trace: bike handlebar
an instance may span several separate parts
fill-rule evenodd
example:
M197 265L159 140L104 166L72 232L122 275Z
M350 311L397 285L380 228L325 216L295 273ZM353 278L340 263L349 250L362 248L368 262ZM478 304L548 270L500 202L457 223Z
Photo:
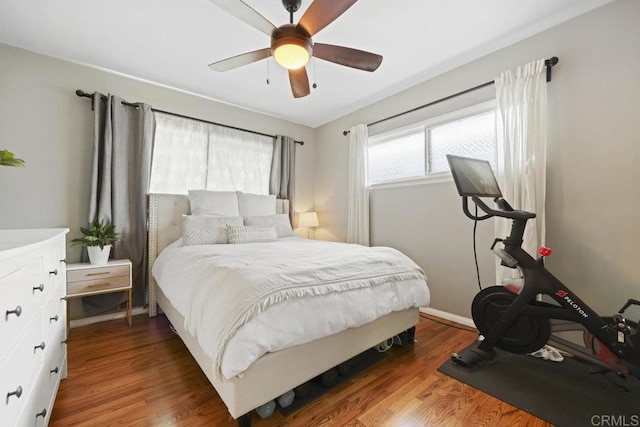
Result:
M516 220L526 221L529 219L537 217L535 213L523 211L513 210L509 204L505 200L500 198L495 200L503 209L496 210L491 208L484 203L481 199L476 196L472 196L471 199L480 209L486 213L486 215L478 216L471 214L468 208L468 198L463 196L463 210L466 216L473 220L484 220L496 216Z

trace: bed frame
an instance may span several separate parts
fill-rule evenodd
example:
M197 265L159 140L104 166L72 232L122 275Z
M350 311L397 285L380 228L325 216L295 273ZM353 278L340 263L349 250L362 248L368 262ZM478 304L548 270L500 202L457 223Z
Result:
M219 380L214 377L212 359L205 355L196 338L184 328L184 319L165 296L157 285L151 273L151 267L157 256L166 246L180 237L182 215L189 212L189 204L187 196L181 195L151 194L149 200L149 289L148 296L150 317L156 316L158 304L224 402L233 418L237 419L240 426L251 426L252 410L276 398L294 388L389 338L415 326L419 319L419 310L415 308L391 313L363 326L349 329L337 334L304 344L264 355L251 365L241 378ZM278 213L288 213L288 200L278 200Z

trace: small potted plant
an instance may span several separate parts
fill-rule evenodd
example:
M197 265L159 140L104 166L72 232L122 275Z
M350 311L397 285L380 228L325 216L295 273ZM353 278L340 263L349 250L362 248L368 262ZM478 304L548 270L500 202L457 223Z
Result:
M119 240L117 233L115 233L115 227L108 218L101 221L96 217L91 223L89 228L80 227L83 237L73 239L71 243L80 244L86 247L91 265L103 265L108 262L110 251L113 243Z

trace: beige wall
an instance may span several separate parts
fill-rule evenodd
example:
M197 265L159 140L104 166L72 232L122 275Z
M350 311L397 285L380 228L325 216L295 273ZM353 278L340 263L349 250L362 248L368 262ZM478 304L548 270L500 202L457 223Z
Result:
M9 149L28 162L26 169L0 167L0 228L70 227L71 231L68 239L79 236L79 228L88 222L88 206L92 150L93 118L89 99L76 97L75 89L116 94L129 101L150 103L155 108L271 134L286 134L305 141L305 145L297 149L296 193L298 210L309 210L313 208L315 156L315 131L307 127L113 74L0 44L0 149ZM68 260L75 261L79 260L79 247L69 247Z
M306 142L297 152L297 211L317 209L321 225L317 238L342 241L346 236L348 139L341 132L358 123L369 123L493 79L500 72L539 58L560 57L549 87L550 123L548 162L548 243L555 251L548 261L549 268L601 313L612 313L629 297L639 298L640 269L638 263L640 231L633 221L640 210L640 131L635 122L640 112L640 27L636 25L640 14L640 1L620 0L461 67L321 127L310 128L142 82L0 44L0 148L9 148L27 161L27 169L0 168L0 228L69 227L73 238L87 221L92 137L92 114L89 100L76 97L75 89L116 93L129 101L145 101L154 107L267 133L284 133ZM427 273L434 308L468 317L471 300L476 290L471 243L472 223L463 214L452 182L373 190L371 197L372 243L399 248L419 263ZM493 98L493 89L487 88L369 129L371 135ZM484 284L492 284L494 260L487 248L494 236L491 221L480 224L478 237L480 266ZM79 259L79 249L73 246L68 254L71 261Z
M550 126L548 154L547 217L547 243L555 252L547 261L548 268L598 311L607 314L615 312L630 297L640 298L640 229L635 221L640 211L640 50L640 1L619 0L449 72L317 129L316 205L322 225L317 237L333 240L344 240L346 235L348 138L342 136L342 131L358 123L370 123L493 79L500 72L537 59L558 56L561 62L553 70L553 81L549 84ZM464 216L453 182L371 191L371 234L373 244L393 246L405 252L425 269L432 294L432 307L470 318L470 303L477 289L472 250L472 222ZM493 88L487 88L371 128L371 135L493 98ZM488 221L479 225L479 259L484 285L494 282L494 262L488 247L493 239L493 224Z

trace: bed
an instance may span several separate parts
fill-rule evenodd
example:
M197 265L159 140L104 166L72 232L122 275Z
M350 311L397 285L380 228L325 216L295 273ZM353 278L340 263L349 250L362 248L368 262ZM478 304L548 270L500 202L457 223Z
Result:
M241 366L224 365L210 348L199 334L194 331L194 322L188 318L193 317L185 307L185 302L176 297L177 293L168 282L178 282L181 274L175 266L187 264L180 257L191 248L178 248L175 242L181 238L182 216L190 212L189 199L184 195L151 194L149 200L149 316L155 316L159 307L166 316L224 402L233 418L237 419L240 425L250 425L253 410L347 360L402 332L415 327L419 318L419 308L414 306L389 312L357 326L348 328L295 345L254 353L255 359L242 362ZM294 237L265 245L293 253L298 247L307 248L315 247L305 239ZM203 257L214 253L219 256L218 250L250 251L251 245L212 245L197 250L207 252ZM162 268L166 271L160 280L164 284L159 287L153 274L153 268L159 256L163 262L156 265L156 275ZM288 212L288 200L277 200L278 213ZM423 294L418 298L424 306L428 304L428 290L423 279L426 298ZM165 258L173 260L173 264L163 261L160 255L166 248ZM223 254L230 260L239 255L235 252L230 255ZM269 306L268 310L258 309L263 315L273 309ZM335 250L333 246L325 246L325 251ZM301 278L293 276L293 282ZM209 324L214 317L203 323ZM319 245L332 245L327 242ZM237 357L227 358L235 361ZM228 247L219 249L214 246ZM231 346L229 340L224 343Z

